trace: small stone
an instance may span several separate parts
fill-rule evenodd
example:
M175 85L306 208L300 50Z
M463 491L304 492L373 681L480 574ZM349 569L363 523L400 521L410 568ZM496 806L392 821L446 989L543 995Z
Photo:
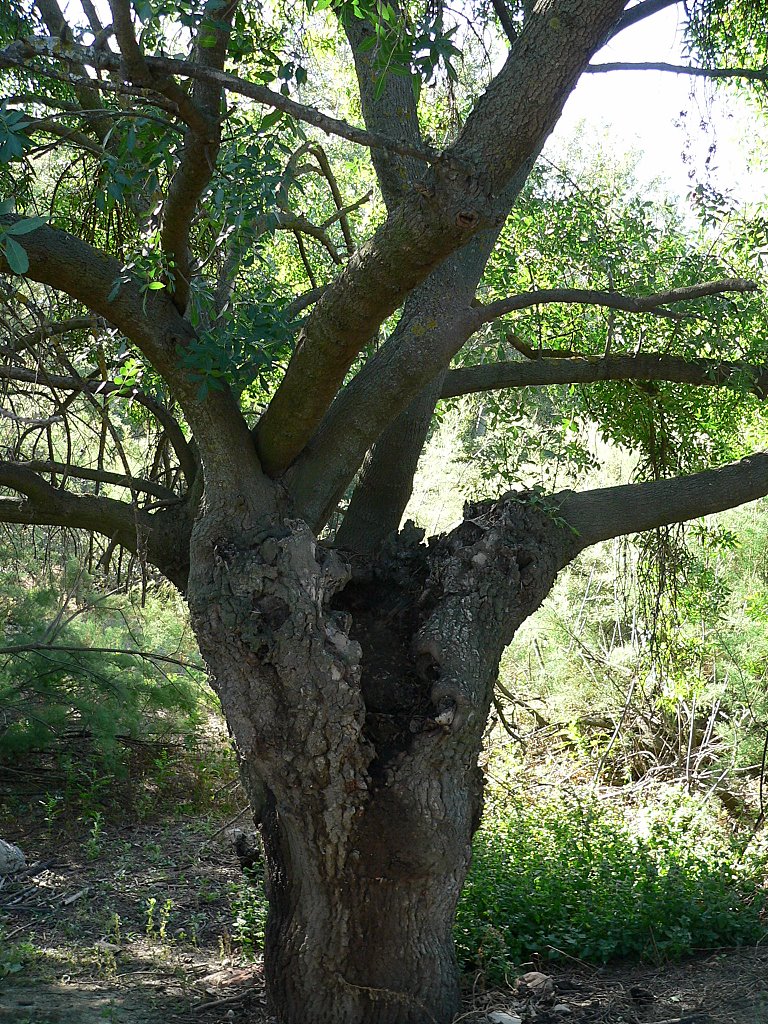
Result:
M555 1005L552 1010L553 1013L563 1016L569 1015L573 1012L571 1008L566 1004L561 1003Z
M495 1011L490 1013L489 1012L487 1019L492 1024L522 1024L522 1019L518 1016L507 1013L503 1011Z
M100 939L95 943L95 947L101 951L114 953L121 951L121 946L104 939Z
M542 1000L551 998L554 994L555 989L553 981L551 977L540 972L533 971L525 974L518 979L518 991L529 994L536 999Z
M12 844L0 839L0 876L12 874L23 869L26 865L26 859L20 848Z

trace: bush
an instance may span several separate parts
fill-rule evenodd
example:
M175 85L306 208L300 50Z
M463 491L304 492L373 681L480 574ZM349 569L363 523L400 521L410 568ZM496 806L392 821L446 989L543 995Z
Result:
M475 839L473 864L457 911L456 940L459 958L466 969L482 970L490 982L503 982L510 967L537 953L550 958L566 955L598 963L626 956L677 958L699 949L754 943L768 936L763 917L767 900L761 885L767 851L754 847L745 856L730 836L713 821L703 818L694 802L677 794L662 803L632 811L608 807L594 799L513 800L487 817Z
M73 561L63 569L32 568L0 548L0 764L56 745L63 737L73 734L88 736L95 751L111 759L118 737L152 739L192 729L205 717L213 699L205 683L204 672L187 666L200 659L188 628L185 609L170 585L149 590L144 607L129 595L106 592Z

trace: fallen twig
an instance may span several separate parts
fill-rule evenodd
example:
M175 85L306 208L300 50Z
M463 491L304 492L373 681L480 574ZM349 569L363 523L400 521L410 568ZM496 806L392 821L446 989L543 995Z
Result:
M242 1001L250 995L250 991L246 991L235 995L208 1001L192 1008L191 1011L194 1014L224 1005L231 1004Z

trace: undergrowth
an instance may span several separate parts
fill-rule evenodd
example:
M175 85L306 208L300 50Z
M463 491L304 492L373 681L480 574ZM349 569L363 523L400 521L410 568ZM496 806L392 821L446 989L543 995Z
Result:
M647 804L631 808L610 806L592 797L507 798L488 813L475 839L473 863L459 906L455 934L459 958L465 970L480 970L491 984L505 981L512 967L538 954L546 958L571 957L595 963L631 956L659 961L681 957L698 950L768 941L767 898L764 881L768 859L767 845L753 842L745 848L714 818L703 814L700 804L674 790L663 798L649 797Z
M111 590L103 579L89 575L74 558L62 566L25 564L22 556L7 549L0 540L0 765L22 762L33 752L56 749L73 737L89 740L89 751L99 753L111 769L125 762L121 752L127 740L155 741L180 734L195 735L203 730L215 706L179 595L168 585L149 588L142 597Z

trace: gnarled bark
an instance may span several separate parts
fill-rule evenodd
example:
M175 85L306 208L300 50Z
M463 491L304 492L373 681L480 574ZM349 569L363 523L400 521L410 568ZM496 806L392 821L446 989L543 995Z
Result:
M261 820L268 860L270 909L266 957L269 989L280 1020L286 1024L409 1024L450 1021L457 1009L458 991L451 927L481 809L482 777L477 761L501 654L519 624L536 608L578 546L572 531L522 494L467 507L465 522L449 535L423 545L421 531L410 528L392 539L374 560L355 555L352 561L318 543L302 521L251 522L210 511L195 528L189 598L195 627L242 760L250 766L249 785L268 794Z

